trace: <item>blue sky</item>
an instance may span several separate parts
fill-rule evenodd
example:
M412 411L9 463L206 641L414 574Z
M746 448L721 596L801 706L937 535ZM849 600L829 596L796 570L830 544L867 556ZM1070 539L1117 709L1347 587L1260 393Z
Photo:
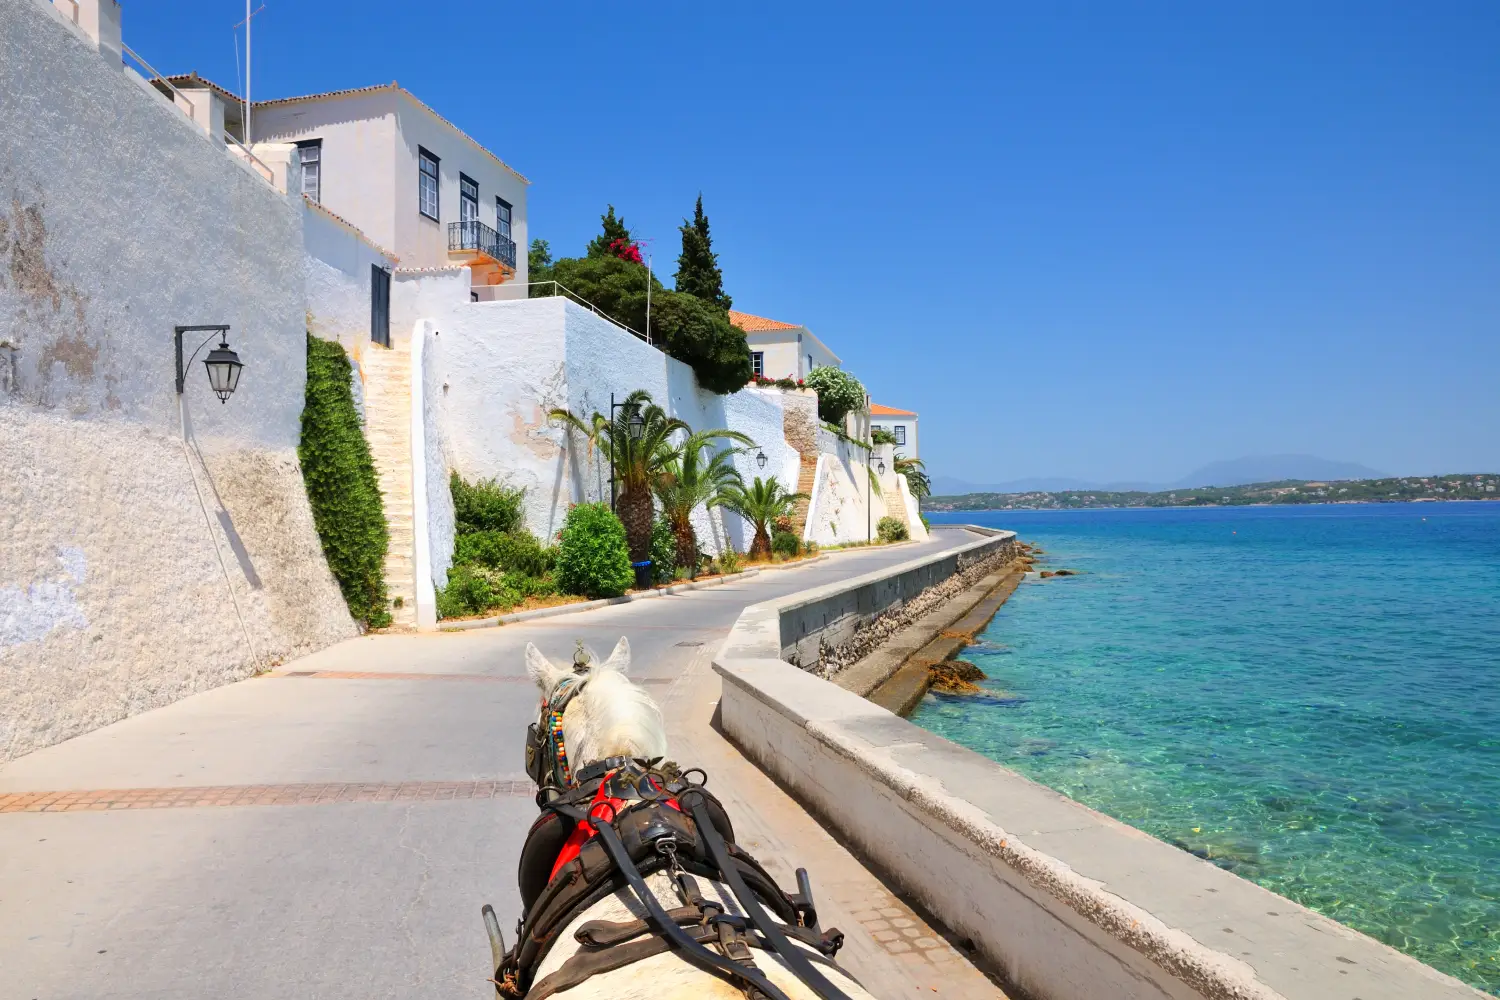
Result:
M929 471L984 482L1040 475L1168 481L1216 458L1302 451L1400 473L1500 470L1500 3L1154 3L917 5L471 4L266 0L255 35L255 96L268 98L398 80L531 178L530 227L561 255L579 253L611 201L670 273L679 247L676 227L701 189L735 307L812 327L884 403L920 411ZM126 0L125 41L165 72L195 70L234 88L236 0Z

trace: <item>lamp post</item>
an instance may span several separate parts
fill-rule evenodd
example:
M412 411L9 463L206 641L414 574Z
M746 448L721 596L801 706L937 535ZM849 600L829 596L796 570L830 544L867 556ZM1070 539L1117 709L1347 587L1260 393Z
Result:
M632 445L640 440L644 431L644 420L639 411L639 406L623 402L617 403L612 392L610 403L610 422L614 422L616 409L626 409L630 411L627 417L627 436ZM617 511L615 447L612 440L610 452L611 470L611 510Z
M755 460L758 468L763 471L768 463L768 458L762 449L758 453Z
M176 371L176 390L180 397L185 391L185 371L201 350L217 335L220 341L219 346L210 351L204 361L211 387L222 403L227 403L227 399L236 389L243 367L236 352L230 349L227 341L228 325L190 325L174 327ZM209 331L209 336L195 349L185 365L183 359L183 333L192 333Z

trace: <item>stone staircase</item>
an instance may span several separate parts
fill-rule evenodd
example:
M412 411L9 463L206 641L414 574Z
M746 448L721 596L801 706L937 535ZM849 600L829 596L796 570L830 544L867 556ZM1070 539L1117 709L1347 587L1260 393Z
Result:
M795 492L803 494L805 498L795 501L792 518L794 531L799 539L805 538L809 511L816 479L818 452L801 452L798 480Z
M393 350L371 343L364 345L362 360L366 414L365 433L377 473L390 537L385 563L385 580L395 629L413 629L416 624L415 556L412 501L413 475L411 460L411 377L409 352L401 349Z

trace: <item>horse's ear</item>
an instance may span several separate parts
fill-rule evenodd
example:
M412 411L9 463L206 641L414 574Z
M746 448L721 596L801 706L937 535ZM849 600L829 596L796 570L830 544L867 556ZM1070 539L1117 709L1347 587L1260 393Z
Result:
M570 671L556 666L546 656L541 653L533 643L527 642L525 649L525 663L527 672L544 695L548 695L564 678L570 675Z
M627 638L622 636L609 658L596 669L602 672L612 670L616 671L624 675L628 675L631 657L630 647Z

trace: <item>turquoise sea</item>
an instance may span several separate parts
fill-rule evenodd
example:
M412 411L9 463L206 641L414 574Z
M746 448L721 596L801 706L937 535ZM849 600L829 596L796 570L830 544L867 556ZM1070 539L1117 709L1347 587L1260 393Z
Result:
M984 697L927 696L911 720L1093 807L1379 939L1457 978L1500 996L1500 502L938 514L931 519L1011 528L1046 551L1041 568L1074 568L1084 575L1023 583L966 655L989 675Z

